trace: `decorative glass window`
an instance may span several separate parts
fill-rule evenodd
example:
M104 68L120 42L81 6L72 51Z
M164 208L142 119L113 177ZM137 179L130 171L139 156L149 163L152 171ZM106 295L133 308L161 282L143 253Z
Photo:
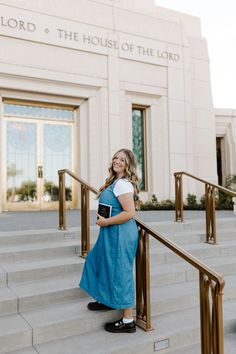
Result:
M27 104L23 104L5 103L4 106L4 115L7 116L11 116L25 118L33 118L46 119L64 121L72 121L74 120L73 109L56 108L39 106Z
M133 151L136 157L137 161L137 170L140 181L140 189L144 191L147 190L146 180L146 176L145 153L145 109L141 108L135 108L135 106L132 110L132 129L133 147Z

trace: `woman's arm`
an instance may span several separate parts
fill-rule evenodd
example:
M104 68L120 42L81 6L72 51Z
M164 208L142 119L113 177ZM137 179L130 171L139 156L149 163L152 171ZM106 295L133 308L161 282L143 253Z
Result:
M121 224L133 218L135 214L135 207L133 197L133 193L126 193L117 197L123 209L123 211L116 215L109 218L105 218L97 214L98 218L96 224L97 224L102 227L117 224Z

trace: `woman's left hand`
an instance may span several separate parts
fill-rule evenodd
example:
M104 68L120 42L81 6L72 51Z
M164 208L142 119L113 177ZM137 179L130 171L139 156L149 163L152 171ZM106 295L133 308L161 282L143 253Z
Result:
M97 218L98 218L96 222L96 224L100 226L100 227L104 227L107 226L107 219L103 217L97 213Z

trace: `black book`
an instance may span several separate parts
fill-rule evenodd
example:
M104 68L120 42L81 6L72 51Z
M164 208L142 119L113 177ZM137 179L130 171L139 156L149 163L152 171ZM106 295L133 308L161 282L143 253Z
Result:
M112 206L110 205L105 204L101 203L99 203L98 208L98 213L99 215L105 217L103 218L107 218L111 217Z

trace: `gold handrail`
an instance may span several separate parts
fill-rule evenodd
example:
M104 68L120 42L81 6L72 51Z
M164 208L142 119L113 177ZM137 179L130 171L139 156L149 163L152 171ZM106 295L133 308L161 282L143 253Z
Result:
M152 330L151 321L150 294L150 270L149 247L149 236L153 237L190 264L199 271L200 318L201 340L201 354L224 354L223 341L223 326L222 293L225 283L223 277L176 244L157 231L148 226L139 218L135 217L139 231L139 240L136 258L136 322L139 327L147 331ZM59 229L66 229L65 208L65 175L66 173L83 185L83 189L87 191L83 194L86 195L85 202L81 201L81 244L87 246L81 251L84 258L90 249L89 234L89 222L88 215L89 211L88 196L88 190L97 194L97 190L68 170L64 169L59 171ZM87 221L82 221L84 217Z
M236 197L236 193L228 189L223 187L207 181L186 172L182 171L183 172L178 172L174 173L175 179L175 187L176 221L179 222L183 222L183 174L205 184L205 198L206 220L206 242L210 244L216 244L216 228L215 205L215 194L216 190L221 191L233 197Z
M58 171L59 179L59 230L66 230L66 214L65 191L65 174L67 174L81 184L81 257L85 258L88 253L90 249L90 232L89 209L89 191L97 195L98 194L98 190L80 178L71 171L67 169L63 169Z

